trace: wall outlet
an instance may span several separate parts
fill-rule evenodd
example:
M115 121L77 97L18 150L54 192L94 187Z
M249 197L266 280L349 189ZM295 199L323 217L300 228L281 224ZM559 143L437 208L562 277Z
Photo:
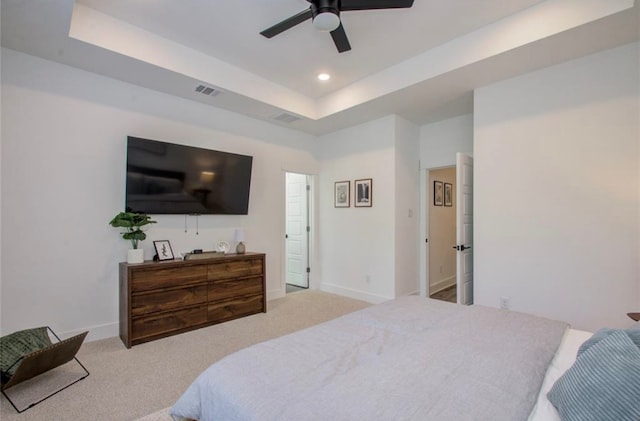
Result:
M500 308L504 310L509 310L510 306L510 301L508 297L500 297Z

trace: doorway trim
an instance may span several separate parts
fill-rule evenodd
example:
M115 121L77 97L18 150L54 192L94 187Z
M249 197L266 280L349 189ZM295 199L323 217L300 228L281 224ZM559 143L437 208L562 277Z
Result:
M419 177L420 203L420 219L419 223L420 241L419 276L419 295L428 298L429 274L429 245L428 241L429 235L429 228L428 224L429 218L429 198L431 191L428 181L430 169L421 168Z

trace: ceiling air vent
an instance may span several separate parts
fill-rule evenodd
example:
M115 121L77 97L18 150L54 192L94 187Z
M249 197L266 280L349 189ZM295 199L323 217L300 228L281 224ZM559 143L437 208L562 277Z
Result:
M281 113L281 114L274 116L273 119L286 123L291 123L300 119L299 117L286 113Z
M221 90L212 87L200 84L195 88L195 92L201 93L201 94L214 97L223 92Z

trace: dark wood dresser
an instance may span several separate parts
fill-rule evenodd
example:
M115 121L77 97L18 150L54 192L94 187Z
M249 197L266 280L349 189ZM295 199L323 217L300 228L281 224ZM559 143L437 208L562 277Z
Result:
M265 254L257 253L248 253L240 255L233 254L209 259L181 261L147 262L139 264L120 263L119 287L120 337L127 348L145 342L245 316L266 311L265 262Z

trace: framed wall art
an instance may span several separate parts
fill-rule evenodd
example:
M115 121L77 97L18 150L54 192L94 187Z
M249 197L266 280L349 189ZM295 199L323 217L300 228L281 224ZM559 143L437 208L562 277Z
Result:
M173 252L171 248L169 240L162 240L160 241L154 241L154 247L156 251L158 261L173 260L174 258Z
M372 207L372 179L361 179L354 181L355 199L355 207Z
M453 206L452 205L452 184L448 183L444 183L444 206L449 207Z
M346 208L350 207L350 181L341 181L335 182L334 191L334 207L339 208Z
M443 189L443 182L439 181L434 181L434 206L442 206L443 204L443 198L444 194Z

